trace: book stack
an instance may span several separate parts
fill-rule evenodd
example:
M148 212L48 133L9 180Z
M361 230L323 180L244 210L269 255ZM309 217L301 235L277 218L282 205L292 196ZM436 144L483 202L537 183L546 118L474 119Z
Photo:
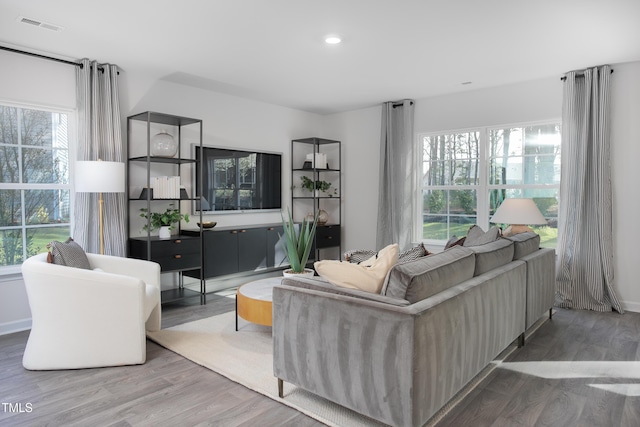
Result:
M180 199L180 176L158 176L151 178L151 187L153 191L153 199Z

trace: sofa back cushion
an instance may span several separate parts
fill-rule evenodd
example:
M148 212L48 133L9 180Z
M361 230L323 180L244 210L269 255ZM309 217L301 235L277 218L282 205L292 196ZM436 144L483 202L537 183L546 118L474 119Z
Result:
M504 238L514 242L514 259L521 259L526 256L538 250L540 246L540 236L534 232L525 232L506 237Z
M381 294L390 297L404 299L412 303L422 300L445 290L473 277L475 266L475 257L472 250L458 245L443 252L423 257L413 261L395 265L389 272L385 281Z
M507 264L513 260L514 252L514 244L512 241L502 238L482 245L469 247L467 247L475 253L475 271L474 276L478 276L503 265Z

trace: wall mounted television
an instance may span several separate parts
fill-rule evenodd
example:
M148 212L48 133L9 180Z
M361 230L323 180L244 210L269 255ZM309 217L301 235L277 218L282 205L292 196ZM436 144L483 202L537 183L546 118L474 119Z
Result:
M194 210L206 213L228 213L254 211L280 210L282 202L281 197L282 175L282 154L275 153L203 146L194 145L196 164L195 172L197 178L201 164L203 169L202 190L196 178L196 193L202 196L201 202L196 202Z

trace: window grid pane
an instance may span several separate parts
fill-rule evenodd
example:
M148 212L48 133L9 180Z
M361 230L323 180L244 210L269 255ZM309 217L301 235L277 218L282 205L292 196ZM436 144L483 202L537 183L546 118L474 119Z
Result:
M0 105L0 267L20 264L25 258L45 251L48 243L53 240L65 240L70 234L70 196L68 115L64 113Z
M499 128L485 128L475 131L456 132L423 137L423 159L422 182L423 186L422 239L444 240L453 235L465 235L470 225L482 218L483 223L489 219L503 200L508 197L519 197L532 198L547 220L548 224L537 228L544 245L553 247L557 238L558 195L560 178L560 126L556 123L525 126L510 126ZM481 205L489 212L478 212L478 194L488 195L488 200L483 197ZM479 156L481 142L485 145L486 161ZM484 177L485 182L481 182L480 176ZM489 224L479 224L484 228Z

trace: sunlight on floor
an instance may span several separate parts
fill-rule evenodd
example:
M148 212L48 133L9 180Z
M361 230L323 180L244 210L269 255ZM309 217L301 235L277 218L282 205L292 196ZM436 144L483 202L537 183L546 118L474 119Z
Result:
M590 384L590 386L596 388L615 393L621 395L633 397L640 397L640 384Z
M640 379L640 361L542 361L540 362L504 362L499 365L499 368L506 369L543 378L554 379L579 378L597 378L604 377L621 378Z
M505 369L542 378L551 379L590 378L634 379L640 379L640 361L541 361L539 362L503 362L498 364L498 368ZM640 396L640 384L588 384L593 387L627 396Z

